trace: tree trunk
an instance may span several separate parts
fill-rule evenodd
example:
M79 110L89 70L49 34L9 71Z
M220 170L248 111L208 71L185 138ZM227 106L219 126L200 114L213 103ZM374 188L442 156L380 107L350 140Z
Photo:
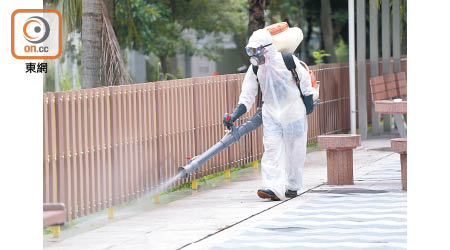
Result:
M282 22L287 22L289 27L292 27L291 23L285 9L283 8L280 9L280 14Z
M248 36L250 37L254 31L265 27L264 15L264 11L266 4L266 0L248 0L249 6L249 15L248 32Z
M311 16L307 16L306 19L307 32L305 38L303 42L305 43L305 61L308 65L313 63L312 62L314 61L310 52L310 42L312 34L312 27L313 29L312 22L312 18Z
M81 84L83 89L92 88L100 86L101 56L102 58L102 44L101 40L102 30L102 7L101 0L82 0L82 43L81 68L82 79Z
M158 56L161 64L162 72L164 74L168 73L167 57L165 56L160 55Z
M321 26L323 43L325 48L326 53L330 53L330 56L327 61L328 62L336 62L336 57L334 49L333 34L333 30L331 18L331 9L330 0L321 0Z
M239 36L238 34L234 34L233 36L233 40L237 46L238 52L239 50L240 59L244 62L248 62L249 58L246 52L245 48L246 44L245 35L243 36Z
M298 26L301 30L302 29L303 34L305 37L305 22L306 24L305 15L305 9L304 7L305 5L303 1L301 3L300 17L298 21ZM306 46L305 40L303 40L298 48L297 47L296 53L299 53L300 57L298 58L301 59L303 61L307 61Z

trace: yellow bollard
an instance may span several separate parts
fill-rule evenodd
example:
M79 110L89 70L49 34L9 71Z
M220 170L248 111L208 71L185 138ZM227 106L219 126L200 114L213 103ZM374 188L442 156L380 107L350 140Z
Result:
M54 225L56 226L52 226L52 230L53 238L59 238L60 236L60 225Z
M160 194L156 194L153 199L154 199L154 203L157 204L161 203L160 202Z
M228 179L230 178L231 174L230 169L226 169L228 170L225 170L225 178Z
M109 208L108 209L108 217L109 219L113 219L115 215L115 207L113 206Z
M253 163L254 169L258 169L258 162L256 159Z
M197 180L193 180L192 183L192 188L193 190L197 190L198 188L198 181Z

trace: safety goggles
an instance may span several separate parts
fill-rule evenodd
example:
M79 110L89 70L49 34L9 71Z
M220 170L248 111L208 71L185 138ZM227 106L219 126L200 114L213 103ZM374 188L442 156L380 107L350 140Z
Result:
M265 47L272 45L272 43L256 48L254 48L246 47L246 52L250 57L258 55L264 53Z

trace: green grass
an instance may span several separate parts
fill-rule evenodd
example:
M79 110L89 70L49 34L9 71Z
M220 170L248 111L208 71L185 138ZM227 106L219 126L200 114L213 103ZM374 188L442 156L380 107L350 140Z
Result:
M166 191L160 193L160 195L162 195L166 194L180 190L186 189L190 189L192 184L192 181L173 187L170 189ZM225 174L225 171L222 171L202 177L196 180L200 183L204 183L211 179L221 176ZM231 173L237 171L248 168L253 166L253 162L251 162L246 164L229 169ZM318 141L314 141L307 144L307 147L314 147L318 145ZM260 161L261 160L257 161L260 162Z
M190 189L192 184L192 182L188 182L183 184L173 187L167 191L161 192L160 195L168 194L176 191L186 189ZM225 174L225 171L221 171L216 173L205 176L198 179L196 180L200 183L205 183L209 180L223 175ZM231 173L237 171L248 168L253 166L253 162L249 162L249 163L229 169ZM74 220L67 222L64 225L65 228L73 227L77 224ZM47 235L52 233L52 227L48 227L43 229L43 235ZM317 146L317 141L314 141L307 144L307 147L310 147ZM131 204L134 200L128 202L127 203ZM258 160L258 163L260 163L260 160Z
M72 220L70 221L69 221L65 223L61 227L61 231L64 228L68 228L73 227L77 224L79 224L73 220ZM43 229L43 233L44 235L51 234L52 232L52 228L51 226Z
M173 187L170 189L166 191L160 193L160 195L168 194L177 191L185 189L190 189L192 184L192 181ZM221 171L216 173L201 177L202 178L200 178L196 180L200 183L206 183L207 181L225 174L225 171ZM249 163L229 169L231 173L234 172L251 167L253 166L253 162L249 162ZM67 222L64 225L65 228L72 227L76 225L77 224L74 220ZM52 233L52 229L53 228L49 227L44 229L43 230L44 235L50 234ZM307 144L307 147L310 147L317 146L317 141L314 141ZM132 204L130 203L136 202L133 200L126 203ZM257 161L260 163L260 160Z
M166 194L180 190L184 189L188 189L191 188L192 183L191 181L174 187L170 189L167 191L160 193L161 195ZM216 173L201 177L202 178L200 178L196 180L200 183L204 183L211 179L221 176L225 174L225 171L221 171ZM231 173L237 171L253 166L253 162L250 162L250 163L232 168L230 170Z
M43 231L44 236L45 235L53 233L52 232L52 228L50 227L46 228L44 228Z
M191 182L189 182L173 187L167 191L161 192L160 195L168 194L169 193L184 189L189 188L190 188L191 184Z

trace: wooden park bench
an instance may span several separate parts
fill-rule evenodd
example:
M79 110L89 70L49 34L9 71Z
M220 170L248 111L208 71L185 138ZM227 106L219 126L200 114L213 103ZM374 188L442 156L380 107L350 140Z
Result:
M375 111L381 114L393 114L394 116L395 123L402 138L406 138L406 124L403 115L407 113L407 103L406 99L407 91L407 85L406 74L404 71L399 73L386 75L374 77L370 78L370 85L371 89L372 99L374 103Z
M53 237L57 238L60 234L60 225L65 223L65 205L62 203L44 203L43 206L43 227L46 228L52 226Z

